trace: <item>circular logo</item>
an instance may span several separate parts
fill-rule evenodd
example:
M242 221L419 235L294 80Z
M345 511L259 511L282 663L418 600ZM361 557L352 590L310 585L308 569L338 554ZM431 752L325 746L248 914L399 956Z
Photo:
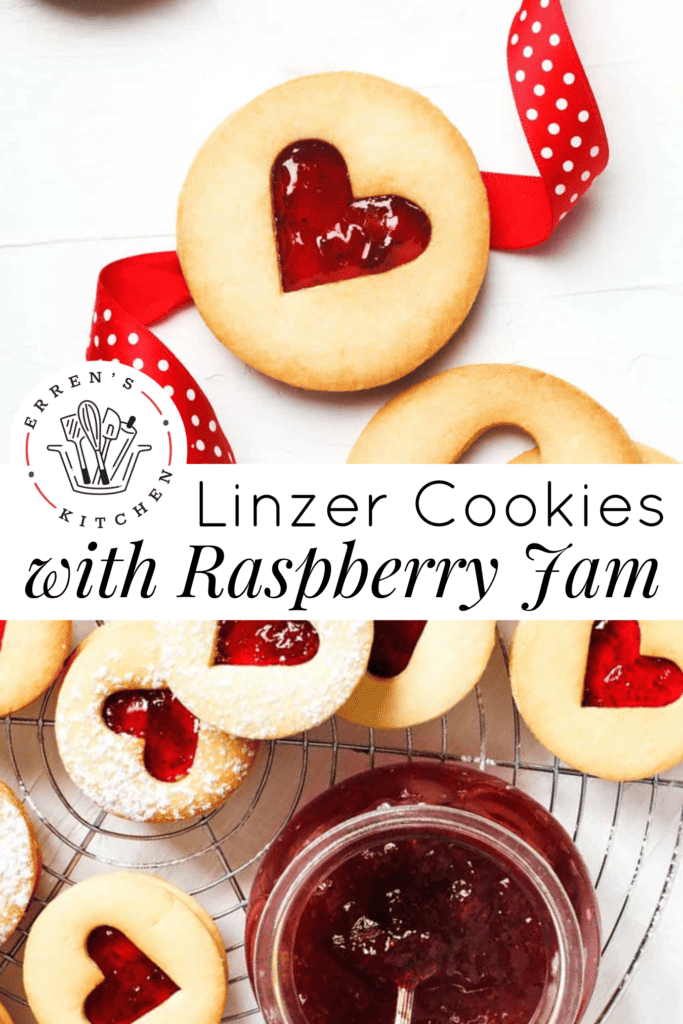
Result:
M176 470L187 461L187 440L182 420L172 399L156 382L142 372L114 362L85 362L58 371L35 388L24 400L15 419L10 440L11 463L22 468L26 480L47 511L67 523L81 527L105 528L135 523L158 507L173 489Z

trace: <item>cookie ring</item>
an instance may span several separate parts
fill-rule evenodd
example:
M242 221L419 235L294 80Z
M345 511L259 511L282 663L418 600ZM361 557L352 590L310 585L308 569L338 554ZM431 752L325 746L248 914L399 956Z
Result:
M41 851L34 828L23 805L8 786L0 781L0 946L4 943L15 930L26 910L37 885L42 861Z
M643 464L678 464L676 460L650 447L634 441L634 446ZM509 465L533 465L540 464L540 454L538 448L532 448L520 454L510 461Z
M495 642L495 621L429 621L417 643L406 668L393 678L380 678L367 672L348 700L336 714L353 723L376 729L407 728L439 717L465 697L479 680L487 665Z
M665 770L683 760L683 697L664 707L583 707L582 702L592 622L526 621L517 626L511 650L511 675L512 691L520 714L537 739L554 754L578 770L616 781L636 780ZM683 623L668 621L642 621L640 650L643 656L669 659L683 669Z
M353 463L451 463L457 461L472 443L490 428L505 425L518 426L532 436L539 446L542 462L548 464L641 463L637 451L618 421L589 396L565 381L537 370L507 364L483 364L452 369L418 384L389 401L373 418L360 435L347 461Z
M406 88L366 74L327 73L296 79L265 93L229 117L209 138L193 163L179 200L178 251L183 271L200 313L218 339L248 364L277 379L307 389L349 391L385 384L407 374L442 347L462 323L478 292L487 263L489 243L488 205L482 179L469 146L448 119L425 98ZM387 271L285 292L282 287L270 192L271 167L284 148L303 140L320 140L335 147L345 159L355 197L383 197L399 195L418 205L431 221L431 239L419 257Z
M170 687L183 703L204 722L256 739L272 739L290 735L316 726L333 714L350 696L365 672L372 644L373 630L371 621L311 620L319 639L319 648L312 659L296 665L257 665L213 664L219 625L214 621L157 622L160 644L164 651L163 671Z
M10 1015L6 1008L0 1003L0 1024L14 1024L13 1018Z
M50 686L58 675L69 652L73 625L71 621L24 621L10 620L0 624L5 626L0 633L0 716L19 710L30 704Z
M86 943L93 930L102 926L118 929L173 980L180 989L153 1010L157 1024L219 1024L224 1007L227 991L225 953L219 951L215 937L203 921L204 912L189 905L190 897L180 898L171 886L141 874L119 872L93 877L61 892L38 917L29 935L24 962L24 983L29 1004L39 1024L84 1024L83 1006L87 997L102 981L104 976L86 951Z
M190 818L206 813L224 801L243 781L256 756L258 744L230 735L204 722L194 725L198 735L195 755L188 772L176 781L166 782L154 777L144 768L145 739L112 731L103 720L103 704L110 695L127 690L159 690L169 684L160 667L162 656L157 633L150 622L110 622L96 630L78 652L66 675L59 695L56 712L56 736L60 755L66 769L76 785L97 805L123 818L138 821L163 822Z

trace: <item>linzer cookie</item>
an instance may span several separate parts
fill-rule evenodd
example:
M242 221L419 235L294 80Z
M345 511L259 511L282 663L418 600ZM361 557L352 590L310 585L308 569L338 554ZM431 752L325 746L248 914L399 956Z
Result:
M122 872L96 876L67 889L50 902L34 924L27 943L24 965L24 982L29 1005L39 1024L115 1024L131 1022L152 1013L157 1024L218 1024L224 1009L227 989L227 966L221 937L206 911L189 896L166 881L145 875Z
M554 754L578 770L616 781L639 779L666 770L683 760L683 623L671 621L560 622L530 621L519 624L514 638L511 657L512 690L521 715L533 733Z
M70 650L72 635L72 621L16 621L0 621L0 716L25 707L42 694L54 681L61 670Z
M37 884L42 860L40 847L32 824L21 803L9 787L0 781L0 946L4 943L14 931L25 912Z
M160 669L174 694L204 722L255 739L270 739L290 735L318 725L339 709L350 696L365 672L372 644L373 630L372 621L213 621L163 622L156 624L161 655Z
M429 101L408 89L366 74L328 73L297 79L267 92L228 118L211 136L194 161L179 200L178 254L191 294L208 326L226 346L258 370L291 384L330 391L348 391L380 385L404 376L439 349L457 330L476 297L488 258L489 226L486 192L472 153L457 129Z
M206 813L225 800L244 780L256 756L259 744L236 737L197 719L169 689L169 680L162 668L162 652L158 633L151 622L111 622L95 631L81 647L66 676L59 696L56 714L56 734L60 755L74 782L99 806L129 820L162 822L189 818Z
M352 463L454 463L477 438L493 427L504 425L518 426L532 436L538 444L541 462L550 464L641 463L638 452L617 419L586 394L565 381L537 370L514 365L483 364L456 368L422 382L395 397L380 409L361 434L348 459Z
M372 728L407 728L435 718L449 710L469 693L484 672L495 642L495 622L489 621L375 621L374 626L374 641L366 674L338 713L344 719Z

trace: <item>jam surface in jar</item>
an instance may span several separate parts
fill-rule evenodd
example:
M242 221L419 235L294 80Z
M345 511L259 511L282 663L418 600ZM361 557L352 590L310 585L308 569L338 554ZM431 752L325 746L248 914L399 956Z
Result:
M305 1020L311 1024L393 1024L399 984L416 986L412 1022L438 1024L529 1024L541 999L549 973L547 913L504 866L474 846L436 836L423 836L378 843L349 858L318 885L305 906L294 941L293 958L294 982Z

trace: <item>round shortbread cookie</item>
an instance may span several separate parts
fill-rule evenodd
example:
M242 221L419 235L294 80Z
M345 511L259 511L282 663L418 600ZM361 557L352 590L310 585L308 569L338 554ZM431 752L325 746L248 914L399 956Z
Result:
M14 1024L13 1018L10 1015L6 1008L0 1003L0 1024Z
M633 443L643 464L678 464L676 460L648 446L635 442ZM511 460L509 464L521 465L525 464L532 465L541 463L539 448L534 448L524 452L518 456Z
M637 450L617 420L589 396L565 381L537 370L507 364L483 364L452 369L418 384L392 399L379 410L360 435L348 459L349 463L451 463L457 461L477 438L495 426L514 425L529 433L538 443L541 461L546 464L641 463Z
M69 653L73 629L72 621L23 621L9 620L0 624L5 626L0 637L0 716L25 708L55 681Z
M495 642L495 621L429 621L417 643L406 668L393 678L380 678L367 672L348 700L337 712L340 717L363 726L380 729L411 727L440 716L464 698L479 680L487 665Z
M217 337L248 364L277 379L308 389L347 391L382 385L405 375L441 348L459 327L477 295L487 263L489 243L488 207L484 185L470 148L455 127L428 100L409 89L366 74L336 72L295 79L262 95L229 117L208 140L194 161L180 196L178 221L178 253L188 285L201 315ZM320 140L337 148L346 162L354 197L400 196L419 206L431 223L430 241L418 257L390 270L284 292L271 196L271 168L283 149L301 140Z
M592 622L544 621L526 621L517 626L511 652L511 679L513 695L523 719L539 741L558 757L578 770L616 781L634 780L664 771L683 760L683 696L664 707L599 707L582 705ZM640 655L669 659L683 670L683 621L640 621Z
M350 696L365 672L372 644L373 628L371 621L311 620L319 640L319 648L312 659L297 665L213 664L220 623L213 621L161 622L156 624L163 657L159 665L172 690L188 708L202 720L254 739L272 739L290 735L316 726L333 714Z
M39 1024L82 1024L84 999L103 981L103 974L87 953L86 944L91 931L101 926L118 929L161 969L180 989L153 1011L156 1024L219 1024L224 1009L227 990L225 955L204 920L205 912L187 896L180 898L174 887L156 878L125 872L96 876L65 890L49 903L34 924L27 943L24 964L24 983L29 1004Z
M25 912L36 887L42 862L41 850L32 824L23 805L8 786L0 781L0 946L4 943L14 931Z
M183 777L171 782L157 779L146 770L144 760L145 738L112 731L103 720L103 706L109 696L122 691L161 690L171 685L162 668L162 653L158 633L151 622L110 622L93 632L81 648L66 674L58 699L56 714L56 734L59 752L66 769L77 786L100 807L128 820L160 822L191 818L207 812L225 800L244 780L256 756L258 744L227 733L203 721L196 723L197 745L192 765Z

